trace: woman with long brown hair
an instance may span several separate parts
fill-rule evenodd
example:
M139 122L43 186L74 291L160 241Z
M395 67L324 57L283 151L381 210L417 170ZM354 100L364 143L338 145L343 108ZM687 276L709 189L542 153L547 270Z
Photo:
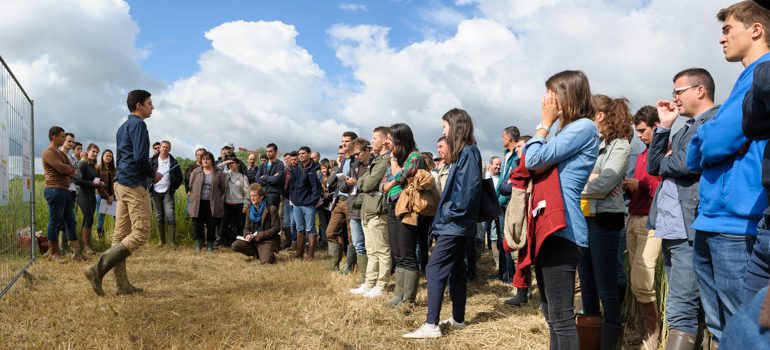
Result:
M574 282L577 268L583 249L588 246L587 224L580 207L580 196L598 156L600 140L598 131L591 119L595 114L591 99L590 85L584 73L579 71L563 71L552 76L546 82L546 93L541 104L541 121L533 137L526 144L523 151L526 167L535 173L543 173L557 167L564 207L565 227L545 238L534 259L535 269L541 300L541 307L550 330L551 349L579 349L579 343L574 314ZM546 142L547 137L556 121L560 124L555 135Z
M105 198L107 193L104 190L104 183L98 176L96 169L96 163L99 152L98 146L92 143L88 145L85 160L78 163L78 168L82 176L76 183L80 189L77 194L76 201L83 215L82 230L82 239L80 242L81 246L76 250L75 259L84 259L83 255L88 256L95 254L90 247L91 230L93 225L96 204L96 190Z
M101 200L104 199L108 205L111 205L115 199L114 188L114 183L116 170L113 152L109 149L105 149L102 154L100 163L96 167L96 171L99 177L105 185L105 191L107 195L106 198L97 193L96 200L96 211L99 211ZM100 212L97 217L97 234L101 240L104 236L104 226L106 214Z
M467 279L465 259L467 242L474 239L479 211L482 174L482 159L475 140L473 123L469 114L462 109L452 109L443 116L443 134L447 139L449 150L447 157L447 163L452 165L432 225L431 234L436 236L436 243L426 269L428 296L427 322L415 331L404 335L405 338L433 338L440 337L439 319L444 292L448 282L450 286L450 296L452 303L452 317L440 322L454 329L461 329L465 327L465 308L467 292Z
M627 172L629 162L632 116L625 98L613 98L603 95L595 95L592 100L596 110L594 121L602 136L598 158L588 182L583 190L581 203L588 227L588 246L585 250L579 266L580 283L584 312L583 317L593 317L601 319L601 309L605 310L599 337L602 349L618 349L622 342L623 329L621 317L617 267L618 261L618 248L622 230L625 226L625 213L626 209L621 186ZM587 328L580 331L590 332L594 329Z

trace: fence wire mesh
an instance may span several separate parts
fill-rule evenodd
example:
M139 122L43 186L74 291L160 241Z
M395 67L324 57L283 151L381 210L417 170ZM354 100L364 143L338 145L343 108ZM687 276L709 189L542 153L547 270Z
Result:
M33 103L5 62L0 56L0 131L0 297L6 294L17 280L31 267L35 259L38 242L35 234L34 197L34 172Z

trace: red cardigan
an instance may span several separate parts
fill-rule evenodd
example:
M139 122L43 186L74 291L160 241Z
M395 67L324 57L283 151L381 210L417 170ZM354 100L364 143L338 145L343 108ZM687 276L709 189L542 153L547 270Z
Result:
M527 288L530 272L530 267L536 259L540 248L547 237L566 227L566 223L563 200L558 170L556 165L541 174L531 174L526 167L523 155L519 165L512 173L509 178L514 188L526 189L528 180L533 180L533 187L529 202L527 239L524 246L518 253L516 268L513 280L513 286L517 288ZM545 206L537 211L537 215L533 217L533 212L541 203Z

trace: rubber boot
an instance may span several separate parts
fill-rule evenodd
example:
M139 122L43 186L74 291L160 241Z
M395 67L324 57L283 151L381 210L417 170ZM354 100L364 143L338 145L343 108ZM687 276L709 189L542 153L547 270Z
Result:
M359 285L364 284L366 275L366 271L368 262L368 258L366 254L358 254L357 257L357 263L359 271L360 276L359 281Z
M124 259L117 264L116 264L113 270L116 282L116 295L124 295L138 293L142 293L144 289L133 286L128 279L127 275L126 266L126 260L128 259Z
M194 249L195 253L200 253L202 244L201 240L196 239L194 242Z
M49 247L49 254L48 256L49 260L59 263L66 263L66 260L60 253L58 242L50 242Z
M297 232L297 238L294 258L296 259L300 259L303 257L305 248L305 233L303 232Z
M336 242L328 241L328 252L331 258L331 262L329 268L330 271L339 272L339 265L341 261L342 257L342 246Z
M696 337L682 331L675 329L670 329L667 338L665 348L667 350L691 350L695 349L695 345Z
M623 337L623 332L624 330L622 325L618 325L601 322L600 339L600 348L603 350L620 350L621 348Z
M405 270L397 266L394 273L396 280L393 298L384 305L389 306L395 307L403 300L404 284L404 272Z
M65 232L61 231L61 237L59 241L60 254L63 256L69 255L73 253L69 246L69 240Z
M341 273L344 275L351 273L354 269L356 265L356 256L355 247L351 244L349 244L347 249L346 256L346 263L345 267Z
M158 232L159 242L158 246L161 247L165 245L166 241L166 230L165 225L164 223L160 223L159 225L158 223Z
M529 289L527 288L518 288L516 294L513 298L509 299L504 302L507 305L514 307L519 307L528 303L528 295Z
M600 350L601 328L601 316L590 316L578 315L576 321L579 339L580 349L583 350Z
M90 244L91 232L92 232L90 228L83 228L82 235L82 253L85 257L89 257L95 255L95 252L91 249Z
M315 248L316 250L318 236L317 234L313 234L308 236L307 260L310 261L314 260Z
M657 350L659 343L660 332L659 321L659 316L656 303L654 301L649 303L638 303L640 311L640 317L643 321L644 333L642 340L642 345L641 349L646 350L646 349L653 350Z
M212 253L214 250L215 242L209 241L207 241L207 251L208 253Z
M102 281L107 272L109 271L119 263L128 257L130 253L122 243L117 243L101 254L98 260L95 264L88 267L84 270L84 274L91 284L92 287L96 294L103 297L105 294L102 288Z
M84 261L88 260L82 255L83 248L82 241L69 241L69 243L70 249L74 252L73 256L73 260L78 261Z
M398 307L403 307L409 305L414 305L416 302L416 295L419 287L420 271L416 270L412 270L404 269L404 289L402 302L398 304Z
M176 242L175 238L176 234L176 225L174 224L170 224L169 226L168 224L169 231L170 237L169 235L170 240L169 241L170 245L172 248L176 248Z

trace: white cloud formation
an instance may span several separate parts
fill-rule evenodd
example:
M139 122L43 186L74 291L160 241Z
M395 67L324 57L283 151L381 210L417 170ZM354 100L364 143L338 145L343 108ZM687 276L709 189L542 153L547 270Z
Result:
M125 92L141 86L153 92L157 111L148 121L152 139L170 139L174 145L173 154L188 156L201 144L216 150L227 141L250 148L276 141L283 151L306 144L328 155L335 150L341 131L352 128L366 137L374 126L404 121L412 126L422 150L432 150L441 130L440 116L454 106L469 110L477 125L477 137L486 157L500 150L499 132L508 125L518 125L523 133L532 133L538 119L544 80L563 69L582 69L588 74L594 92L630 98L634 109L669 96L673 74L682 69L695 66L707 68L716 78L718 102L726 97L742 66L724 61L718 42L720 31L715 12L733 1L597 0L456 0L456 8L429 6L422 14L427 25L443 26L440 37L426 30L426 38L401 48L389 44L389 28L372 25L335 25L328 29L330 42L343 66L351 70L354 81L332 83L307 50L297 44L297 28L283 22L227 22L206 32L212 48L198 57L199 71L166 86L153 81L141 69L139 63L149 52L135 46L138 25L131 20L126 3L118 0L38 1L5 1L0 16L0 50L36 101L37 140L45 140L46 126L56 123L78 132L80 139L112 146L115 130L125 114Z
M63 1L49 0L30 1L3 1L0 13L0 52L25 89L35 101L36 133L36 148L38 155L48 142L47 135L48 127L55 124L75 132L82 143L114 144L116 128L126 115L125 98L127 91L140 87L151 88L161 86L144 73L139 65L139 59L146 53L136 47L135 40L139 27L130 17L127 3L116 0L95 1L83 0Z
M348 3L343 2L338 4L338 8L341 10L354 12L365 11L367 10L367 6L363 4L349 3Z

